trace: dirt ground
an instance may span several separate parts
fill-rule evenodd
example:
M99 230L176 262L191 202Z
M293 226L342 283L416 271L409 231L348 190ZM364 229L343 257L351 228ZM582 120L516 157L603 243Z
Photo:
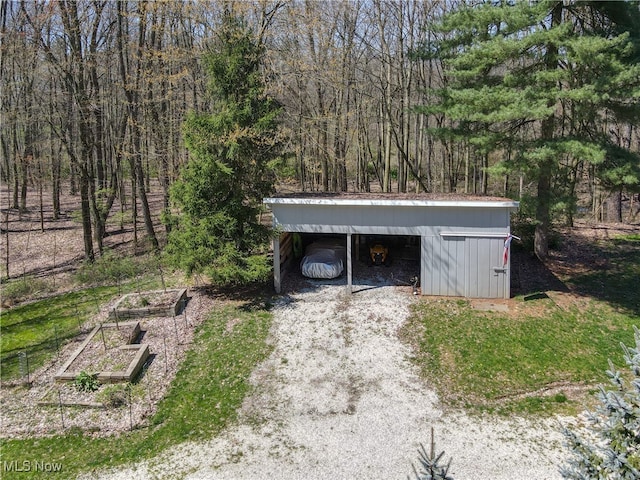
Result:
M61 290L71 287L70 276L81 264L84 256L84 246L79 208L79 197L69 195L67 188L61 198L61 210L59 219L54 219L50 192L44 191L44 202L41 215L39 197L33 189L27 199L27 211L20 213L15 209L8 208L9 201L7 186L0 183L0 228L2 235L0 250L0 273L3 279L8 277L13 279L28 276L47 280L49 287ZM117 255L142 254L147 248L145 241L146 235L140 209L137 227L138 237L138 245L133 244L134 235L130 209L121 209L120 203L117 199L112 208L110 217L107 223L107 234L104 240L104 247ZM148 193L148 198L153 215L156 233L162 240L164 229L159 220L162 203L162 193L157 187ZM94 248L98 256L97 247L94 241Z

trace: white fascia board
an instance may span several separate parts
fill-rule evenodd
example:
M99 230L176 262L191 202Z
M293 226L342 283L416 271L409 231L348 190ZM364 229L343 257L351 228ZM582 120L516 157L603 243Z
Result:
M263 203L270 205L314 205L337 206L391 206L430 207L487 208L502 208L519 209L519 202L515 201L480 201L458 200L413 200L407 199L403 200L395 199L340 199L318 198L264 198Z

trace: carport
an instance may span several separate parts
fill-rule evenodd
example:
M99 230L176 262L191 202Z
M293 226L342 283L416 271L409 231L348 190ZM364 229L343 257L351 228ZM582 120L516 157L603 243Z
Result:
M415 236L420 238L420 288L423 295L459 296L473 298L510 298L510 253L507 248L505 261L505 241L510 233L510 213L518 209L519 202L504 198L457 195L409 194L357 194L353 193L319 194L306 193L286 195L263 199L273 214L273 227L281 234L292 233L337 234L346 236L346 273L348 290L352 291L353 273L352 235L365 235ZM286 235L277 235L273 242L274 266L274 285L277 292L281 290L282 277L291 255L291 244Z

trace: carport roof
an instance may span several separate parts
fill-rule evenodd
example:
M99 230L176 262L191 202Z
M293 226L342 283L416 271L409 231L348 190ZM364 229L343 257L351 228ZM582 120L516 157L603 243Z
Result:
M519 202L507 198L499 197L457 194L436 194L428 193L412 194L390 193L349 193L345 192L337 193L291 193L278 195L264 199L264 203L270 205L302 205L369 206L406 206L429 207L483 207L512 208L516 210L519 206Z

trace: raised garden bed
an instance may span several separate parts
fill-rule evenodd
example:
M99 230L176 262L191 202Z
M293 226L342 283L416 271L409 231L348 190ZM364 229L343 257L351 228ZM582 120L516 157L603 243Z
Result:
M132 344L140 334L140 323L136 322L128 322L108 323L96 326L82 344L69 358L54 377L57 382L72 382L83 371L92 374L97 374L97 378L100 383L107 383L130 382L138 375L149 355L149 346L145 344Z
M117 321L131 318L150 317L162 317L175 315L179 314L186 304L187 298L187 289L174 289L172 290L161 290L136 293L132 293L125 295L117 302L109 313L109 318Z

